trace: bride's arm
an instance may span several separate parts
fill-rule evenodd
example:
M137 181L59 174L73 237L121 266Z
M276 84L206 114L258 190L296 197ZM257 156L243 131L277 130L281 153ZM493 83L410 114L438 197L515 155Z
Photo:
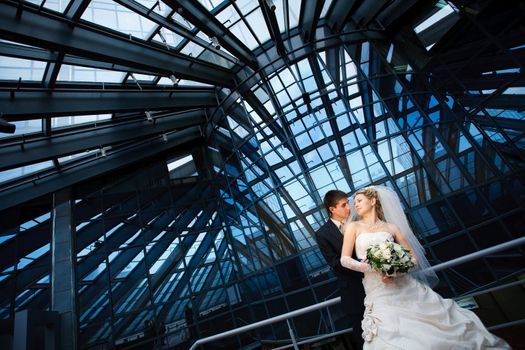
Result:
M360 262L352 258L352 253L354 248L356 236L356 229L354 223L350 223L346 229L344 236L343 244L340 261L342 266L346 268L361 272L368 272L373 270L369 264Z
M392 224L388 224L391 225L391 229L394 234L394 240L398 243L404 247L409 250L415 260L417 261L417 257L413 250L413 248L405 237L404 235L397 225Z

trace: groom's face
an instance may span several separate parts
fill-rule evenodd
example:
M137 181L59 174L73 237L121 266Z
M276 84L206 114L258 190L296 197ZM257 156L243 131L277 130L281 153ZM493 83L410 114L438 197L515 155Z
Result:
M351 208L349 204L349 202L347 198L342 198L336 202L336 205L330 208L332 215L333 220L337 220L341 221L345 219L349 216L351 212Z

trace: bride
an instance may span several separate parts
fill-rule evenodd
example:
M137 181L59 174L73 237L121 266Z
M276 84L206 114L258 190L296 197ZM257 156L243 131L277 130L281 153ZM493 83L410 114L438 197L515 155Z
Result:
M429 265L424 255L424 250L410 228L398 198L394 191L382 186L370 186L355 193L354 205L360 220L351 222L345 226L344 240L341 257L341 263L344 267L364 273L363 284L365 291L365 313L362 321L363 337L365 341L364 349L511 349L506 342L490 333L474 313L462 308L450 299L444 299L430 288L437 282L437 277L433 271L428 269ZM418 268L409 274L393 278L384 276L372 270L368 263L355 260L351 256L354 248L359 259L365 260L367 247L385 241L395 241L411 251L417 262Z

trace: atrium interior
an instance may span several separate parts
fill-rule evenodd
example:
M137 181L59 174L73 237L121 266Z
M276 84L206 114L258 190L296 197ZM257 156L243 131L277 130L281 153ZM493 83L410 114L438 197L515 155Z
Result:
M52 337L42 333L42 318L48 329L61 328L60 349L138 349L143 348L188 349L193 341L338 297L336 278L318 249L314 233L328 218L321 201L328 190L338 189L351 194L368 185L385 185L396 191L432 266L504 244L508 247L439 271L438 293L474 311L489 329L515 346L525 343L525 245L525 148L525 1L453 0L1 0L0 13L0 341L15 348L22 316L26 318L27 344ZM344 330L348 328L343 311L336 305L205 344L201 349L268 349L290 345L293 337L306 342L302 349L349 349ZM165 324L166 336L153 326L154 346L147 342L148 323Z

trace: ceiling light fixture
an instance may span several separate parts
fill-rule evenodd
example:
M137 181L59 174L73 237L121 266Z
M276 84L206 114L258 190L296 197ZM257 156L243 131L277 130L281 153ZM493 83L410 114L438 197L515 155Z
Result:
M267 5L271 11L275 11L276 10L276 6L273 1L274 0L265 0L265 1Z
M161 30L159 30L158 34L165 46L166 46L167 50L170 50L170 48L165 38L162 33L162 27Z
M107 150L111 147L101 147L100 152L101 152L101 156L104 157L108 156L107 155Z
M218 38L215 36L211 37L210 36L210 40L212 44L216 49L220 49L221 46L220 45Z
M176 78L175 75L173 75L173 74L169 76L169 78L172 82L174 86L177 86L180 80L181 79Z
M14 134L16 129L16 125L8 122L2 118L0 118L0 132L5 133Z

